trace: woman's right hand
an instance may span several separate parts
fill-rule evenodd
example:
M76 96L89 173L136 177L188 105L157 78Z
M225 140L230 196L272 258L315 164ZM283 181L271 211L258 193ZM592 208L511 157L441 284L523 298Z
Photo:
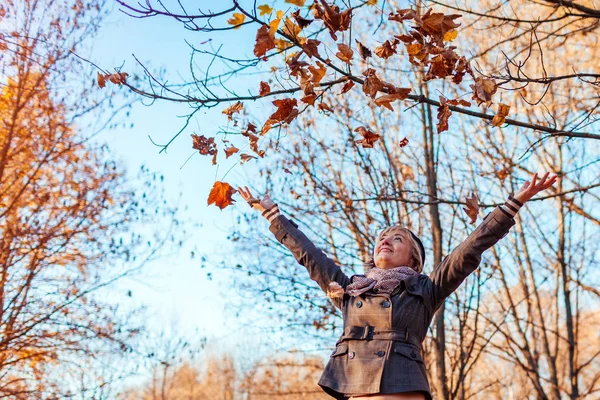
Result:
M250 191L247 187L239 187L238 191L246 202L253 208L258 210L263 213L265 210L269 210L275 206L275 205L268 195L265 195L262 200L259 200L252 195Z

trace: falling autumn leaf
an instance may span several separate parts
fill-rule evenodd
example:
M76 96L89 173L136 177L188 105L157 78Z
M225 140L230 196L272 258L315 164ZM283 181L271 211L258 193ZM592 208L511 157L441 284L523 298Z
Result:
M193 141L192 148L198 150L201 155L214 155L217 149L216 147L216 143L214 142L214 138L207 138L202 135L191 134Z
M228 158L232 155L238 152L240 150L234 146L232 146L225 148L226 159L227 158Z
M399 147L403 148L404 147L410 142L408 140L405 136L399 143Z
M448 130L449 125L448 124L448 120L452 113L451 112L447 103L446 99L442 96L440 96L440 105L438 108L437 117L438 121L437 126L438 133Z
M353 56L353 51L348 45L341 43L339 44L338 45L338 52L336 53L336 57L345 62L348 64L351 64L351 60Z
M261 96L265 96L269 94L271 90L271 89L268 83L266 82L262 82L261 80L260 84L259 95Z
M271 13L274 10L269 5L265 4L257 7L260 12L260 16L266 15Z
M237 101L236 103L222 111L223 114L227 115L229 120L233 120L233 114L240 112L243 108L243 103L242 105L241 101Z
M223 209L236 201L232 199L232 195L238 192L230 184L220 181L216 181L211 190L209 194L208 201L208 205L214 204L221 209Z
M233 13L233 14L232 18L228 19L227 21L230 25L234 25L236 27L233 29L238 29L245 20L245 15L241 13Z
M473 224L475 223L478 215L479 209L479 200L477 196L473 193L471 193L471 197L467 197L466 200L466 207L463 207L463 209L467 214L470 219L470 223Z
M244 153L240 155L241 160L241 164L243 164L248 161L252 159L257 159L257 157L247 154Z
M492 125L498 127L505 123L505 120L509 112L510 108L510 106L505 104L500 103L498 113L493 117L492 121Z
M363 60L366 60L367 58L372 56L372 53L370 49L365 46L360 42L358 40L354 40L356 41L359 54Z
M374 143L381 137L377 134L371 131L367 128L363 126L357 127L354 131L359 133L363 138L364 139L355 141L355 143L359 143L362 144L363 148L373 148Z

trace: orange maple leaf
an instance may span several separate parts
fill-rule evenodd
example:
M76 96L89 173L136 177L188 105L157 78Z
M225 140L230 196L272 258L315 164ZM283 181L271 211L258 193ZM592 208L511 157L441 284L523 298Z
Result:
M231 185L225 182L216 181L213 186L209 194L208 199L208 205L214 204L222 209L234 203L236 201L232 199L232 195L237 192Z
M353 51L348 45L341 43L339 44L338 45L338 52L336 53L336 57L350 65L351 64L351 60L353 56Z
M256 57L263 57L268 50L274 49L276 44L274 38L270 34L269 29L265 24L258 29L256 37L256 41L254 49L254 53Z
M232 105L221 112L226 115L227 115L229 120L232 120L233 116L233 114L240 112L243 108L243 103L242 105L241 101L238 101Z
M409 93L410 93L410 89L404 88L399 88L398 92L385 95L378 97L375 101L376 105L385 107L390 110L394 112L394 108L391 106L391 102L398 100L402 100L407 98Z

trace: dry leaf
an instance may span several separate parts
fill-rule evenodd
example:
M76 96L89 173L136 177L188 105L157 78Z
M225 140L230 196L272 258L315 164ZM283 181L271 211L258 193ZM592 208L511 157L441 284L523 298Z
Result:
M337 32L344 31L349 28L351 20L351 14L352 10L348 9L340 13L339 7L334 5L330 6L324 0L320 0L321 6L316 0L313 6L313 12L316 19L321 19L326 27L327 27L333 40L337 41Z
M372 53L370 49L365 46L360 42L358 40L354 40L356 41L359 54L363 60L365 60L369 57L372 57Z
M449 125L448 124L448 120L452 113L449 108L446 99L442 96L440 96L440 104L441 104L438 108L437 117L438 121L437 126L438 133L448 130Z
M362 144L363 148L373 148L374 143L381 137L377 134L371 131L367 128L363 126L357 127L354 131L359 133L363 138L362 140L358 140L354 142Z
M260 10L260 16L266 15L271 13L274 10L269 5L265 4L257 7L258 10Z
M243 108L243 103L242 105L241 101L237 101L236 103L222 111L223 114L227 115L229 120L233 120L233 114L240 112Z
M215 155L217 151L216 144L214 141L214 138L207 138L202 135L191 134L193 141L193 149L198 150L201 155Z
M318 106L318 109L321 110L326 111L332 113L334 113L334 111L330 106L325 103L321 102Z
M399 147L402 147L400 148L407 146L409 142L407 138L405 136L399 143Z
M386 59L395 54L397 45L399 43L398 39L394 39L391 43L388 39L380 46L376 48L375 49L375 54L379 57Z
M505 104L500 103L498 113L493 117L492 121L492 125L498 127L505 123L505 120L509 112L510 108L510 106Z
M257 32L255 45L254 49L254 53L256 57L263 57L268 50L275 48L275 43L274 38L270 35L269 30L265 24L259 28Z
M271 90L271 89L268 83L266 82L261 81L260 84L259 95L261 96L265 96L269 94Z
M310 20L302 17L301 15L300 17L300 11L299 9L292 13L293 17L300 28L303 29L310 25L314 20Z
M447 100L447 102L449 105L458 106L464 106L468 107L471 106L471 103L465 100L461 99L453 99L451 100Z
M297 108L295 108L297 105L297 100L293 98L287 98L273 101L272 103L278 108L277 111L270 116L269 119L277 122L288 123L295 119L299 112Z
M478 106L485 102L489 106L491 102L492 95L496 93L497 87L494 79L492 79L477 77L475 80L475 84L469 86L474 90L472 99L477 101Z
M288 174L293 174L288 168L284 168L284 169L283 171Z
M233 29L238 29L245 20L245 15L241 13L233 13L233 14L232 18L228 19L227 22L231 25L235 25L235 28Z
M345 62L348 64L351 64L351 60L353 56L353 51L348 45L341 43L339 44L338 45L338 52L336 53L336 57Z
M363 75L366 77L362 87L364 93L374 99L378 91L382 89L384 86L383 82L376 76L376 71L370 68L363 72Z
M320 57L319 53L318 52L318 46L321 42L318 40L312 39L308 39L302 46L304 52L307 56L311 58L314 57Z
M348 92L351 88L355 86L355 85L354 81L350 80L348 80L343 86L341 91L340 94L343 94Z
M288 3L301 7L303 7L306 1L307 0L285 0L286 3Z
M225 148L226 159L227 158L228 158L232 155L238 152L240 150L234 146L232 146Z
M304 96L301 100L303 102L310 105L314 105L314 103L317 97L315 94L311 94L311 95Z
M393 107L391 106L391 102L398 100L402 100L407 98L409 93L410 93L410 89L402 88L401 87L401 91L391 94L383 95L374 100L376 105L385 107L390 110L394 111Z
M447 32L446 32L443 37L443 41L446 42L446 41L450 41L450 42L455 40L458 32L456 30L452 30Z
M470 223L473 224L475 223L478 215L479 207L479 200L477 196L473 193L471 193L471 198L467 197L466 200L466 207L463 207L463 209L467 214L470 219Z
M102 73L101 75L98 71L97 76L97 81L98 85L100 88L104 88L105 86L105 81L106 83L105 77Z
M214 204L222 209L234 203L236 201L232 199L232 195L237 192L232 186L227 183L219 181L216 181L211 190L209 194L208 201L208 205Z
M244 153L240 155L241 161L240 163L243 164L248 161L252 159L257 159L257 157L247 154Z

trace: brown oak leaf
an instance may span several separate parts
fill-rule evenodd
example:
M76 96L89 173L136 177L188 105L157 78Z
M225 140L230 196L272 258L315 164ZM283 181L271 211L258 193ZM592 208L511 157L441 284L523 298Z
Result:
M314 57L320 57L320 55L318 51L318 46L321 42L318 40L312 39L308 39L302 46L304 52L307 56L311 58Z
M399 42L398 38L393 40L393 41L386 40L382 45L374 49L376 55L381 58L388 59L388 58L396 53L396 48Z
M472 99L476 101L478 105L485 103L488 107L491 103L492 95L496 93L497 87L494 79L477 77L475 80L475 84L471 85L470 86L473 91L473 95Z
M254 55L257 57L263 57L266 53L268 51L275 48L275 44L274 37L272 37L267 26L263 25L258 29L256 37L256 41L254 49Z
M360 42L358 40L354 40L356 41L359 54L363 60L365 60L369 57L372 57L372 53L370 49L365 46Z
M330 6L324 0L320 0L321 6L316 0L313 6L313 12L316 19L320 19L328 29L333 40L337 40L336 32L344 31L349 28L351 20L351 14L352 10L348 9L340 13L339 7L334 5Z
M208 205L214 204L221 209L223 209L236 201L232 199L232 195L238 192L231 185L225 182L216 181L211 190L208 197Z
M240 112L243 108L243 105L240 100L235 103L221 112L226 115L227 115L229 120L233 120L233 114Z
M410 93L410 89L402 88L401 91L397 91L394 93L381 96L375 99L375 104L379 106L383 106L392 111L395 109L391 106L391 102L398 100L402 100L407 98L409 93Z
M498 113L493 117L492 121L492 125L498 127L505 123L505 120L509 112L510 108L510 106L505 104L500 103Z
M470 223L473 224L475 223L478 215L479 207L479 200L477 196L473 193L471 193L471 197L467 197L466 200L466 207L463 207L463 209L467 214L470 219Z
M353 56L353 51L348 45L341 43L339 44L338 45L338 52L336 53L336 57L345 62L348 64L351 64L351 60Z
M259 95L261 96L265 96L269 94L271 90L271 89L268 83L266 82L262 82L261 80L260 84Z
M437 117L438 121L437 126L438 133L448 130L449 125L448 124L448 120L452 113L451 112L448 105L445 97L440 96L440 104L441 104L438 108Z
M374 99L378 91L379 91L384 87L384 83L376 76L376 72L373 68L369 68L363 72L365 79L362 86L364 93Z
M357 128L354 131L359 133L364 138L361 140L356 140L355 143L360 143L363 147L364 148L373 148L374 143L381 137L377 134L371 131L367 128L363 126L361 126Z
M300 16L300 9L299 9L292 13L293 17L300 28L303 29L310 25L314 20L307 19Z
M198 150L201 155L213 155L217 152L216 143L214 142L214 138L207 138L203 135L191 134L193 141L193 149Z
M342 94L346 93L354 87L355 85L354 81L348 80L343 86L341 90L340 94Z

